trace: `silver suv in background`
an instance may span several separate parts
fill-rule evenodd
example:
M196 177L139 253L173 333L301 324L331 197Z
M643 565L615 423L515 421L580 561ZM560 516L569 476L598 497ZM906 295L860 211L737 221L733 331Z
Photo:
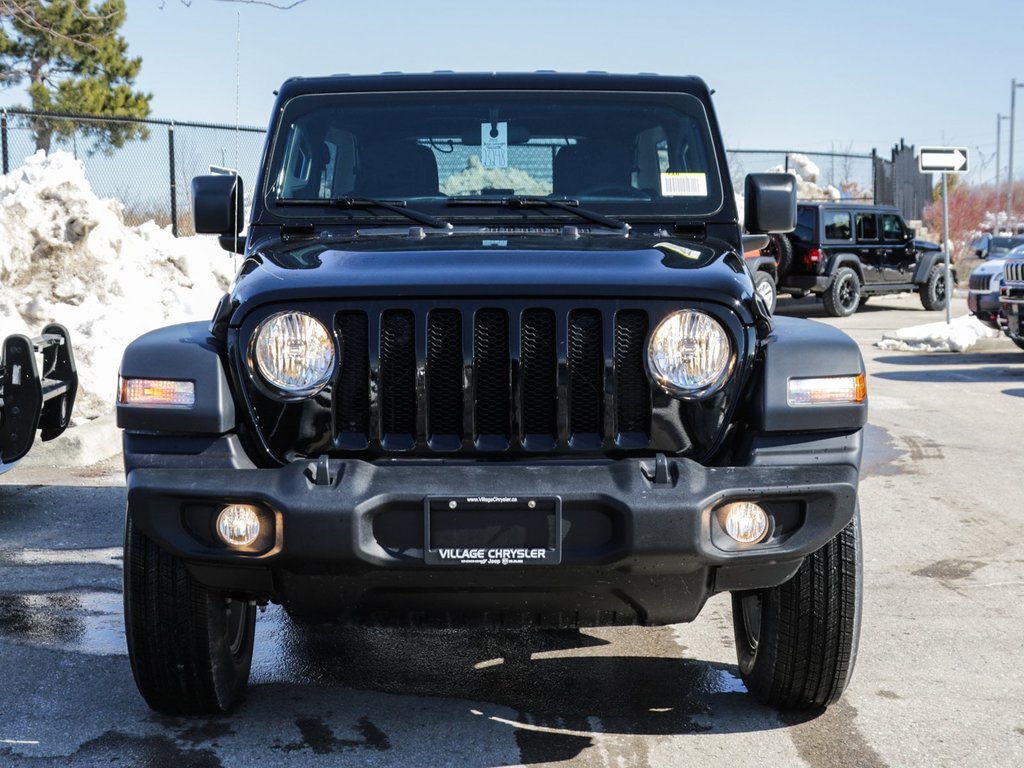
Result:
M984 324L995 329L1000 329L1002 325L1000 319L1000 290L1003 283L1003 271L1007 258L1024 258L1024 238L996 238L992 240L1012 240L1019 241L1018 245L1008 252L1002 250L999 245L1000 250L988 252L1002 254L995 257L991 255L971 273L969 280L968 305L969 311Z

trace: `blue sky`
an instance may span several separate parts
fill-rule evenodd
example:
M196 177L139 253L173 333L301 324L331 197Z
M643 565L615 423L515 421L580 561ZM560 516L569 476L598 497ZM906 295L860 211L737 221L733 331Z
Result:
M993 178L997 113L1009 114L1011 77L1024 81L1024 3L1014 0L964 2L911 0L805 1L687 0L636 2L536 0L496 3L462 0L309 0L290 11L212 0L127 0L128 20L123 30L132 54L144 57L138 87L154 94L154 117L234 123L236 111L236 38L240 27L238 111L242 124L266 124L274 90L287 76L352 72L456 70L491 71L550 69L701 75L716 91L716 106L729 148L871 151L875 147L884 155L902 138L911 144L968 146L971 151L972 178L979 181ZM1017 114L1016 177L1024 176L1024 90L1020 88ZM1009 122L1004 120L1002 159L1005 174Z

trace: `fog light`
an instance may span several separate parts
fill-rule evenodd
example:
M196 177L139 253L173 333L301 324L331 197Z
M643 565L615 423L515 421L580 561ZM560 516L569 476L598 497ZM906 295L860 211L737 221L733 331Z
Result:
M261 527L257 508L250 505L238 504L232 504L223 508L218 515L216 523L216 531L221 540L229 546L238 547L246 547L252 545L259 536Z
M760 541L768 534L768 515L760 506L752 502L735 502L720 507L716 512L719 522L728 535L737 542L744 544L752 544Z

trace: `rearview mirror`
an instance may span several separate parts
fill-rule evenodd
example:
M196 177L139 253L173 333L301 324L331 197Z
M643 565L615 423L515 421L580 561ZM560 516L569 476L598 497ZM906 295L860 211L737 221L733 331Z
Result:
M794 175L782 173L758 173L747 175L745 182L745 210L744 223L746 231L753 234L787 233L792 231L796 224L796 179Z

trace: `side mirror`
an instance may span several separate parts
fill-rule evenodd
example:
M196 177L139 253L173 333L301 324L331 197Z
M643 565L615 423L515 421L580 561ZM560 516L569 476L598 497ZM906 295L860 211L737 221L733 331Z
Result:
M907 237L908 241L913 240L916 236L916 232L914 228L907 227Z
M976 249L975 252L976 257L980 259L984 259L986 254L984 250L982 249Z
M778 173L757 173L747 175L745 182L745 230L752 234L789 233L794 229L796 224L796 179L792 174Z
M198 234L237 235L242 229L244 221L244 196L242 178L235 175L210 175L195 177L192 181L192 195L194 230Z

